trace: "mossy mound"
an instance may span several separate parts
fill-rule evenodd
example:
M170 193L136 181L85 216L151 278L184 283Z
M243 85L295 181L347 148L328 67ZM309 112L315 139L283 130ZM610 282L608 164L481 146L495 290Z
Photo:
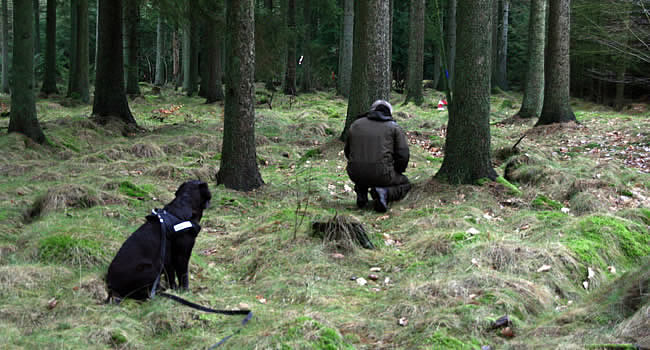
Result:
M102 199L98 196L96 192L84 186L73 184L67 184L52 188L45 194L37 198L26 214L26 220L29 221L54 211L69 209L89 208L102 203Z
M38 248L38 257L40 262L46 264L58 263L75 266L82 266L86 267L102 265L108 263L108 257L105 250L99 242L87 239L75 238L64 234L50 236L40 240Z

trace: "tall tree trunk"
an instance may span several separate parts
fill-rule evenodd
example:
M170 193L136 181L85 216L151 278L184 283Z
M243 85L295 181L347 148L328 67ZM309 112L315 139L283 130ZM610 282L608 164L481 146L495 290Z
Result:
M544 125L562 122L568 122L576 120L575 116L570 105L570 96L569 92L570 80L569 48L570 28L570 0L550 0L549 3L548 44L546 53L545 70L545 78L544 99L542 111L539 119L536 125Z
M422 83L423 77L424 43L424 26L425 20L424 15L426 7L425 0L411 0L410 4L409 21L410 25L409 36L408 61L407 90L407 94L405 102L412 101L417 105L421 105L423 101Z
M207 61L212 58L206 56L210 54L206 52L209 49L210 43L208 43L210 36L215 34L208 33L211 24L207 23L209 20L206 18L201 18L199 21L200 25L199 36L199 77L198 96L200 97L207 98L207 90L209 89L207 80L209 79L209 66L211 63Z
M249 191L259 187L264 183L258 169L255 142L254 82L255 51L254 42L254 7L253 0L226 0L226 56L227 60L226 79L226 95L224 111L224 129L221 164L217 176L217 184L223 184L228 188L242 191Z
M496 68L497 78L496 84L501 90L508 91L507 68L507 57L508 35L508 28L509 6L510 0L502 0L500 9L499 24L497 56Z
M616 78L616 87L615 104L615 108L617 111L621 111L625 105L624 101L625 79L625 75L626 67L624 62L617 67Z
M88 11L88 0L75 0L75 8L73 9L75 16L75 26L76 30L74 42L75 46L74 53L74 65L71 67L69 96L78 98L85 103L89 103L89 34Z
M125 0L125 23L127 47L127 56L128 60L127 65L127 76L126 93L129 95L140 95L139 80L138 57L139 53L138 34L138 23L140 19L140 7L139 0Z
M156 54L155 73L155 77L154 86L161 86L164 84L164 80L163 61L162 63L163 55L162 53L163 49L163 34L162 17L159 13L157 21L156 34Z
M38 143L42 143L46 140L38 121L35 104L33 71L34 63L33 57L34 53L33 18L33 10L31 4L27 1L18 1L13 4L14 39L13 44L13 72L11 102L11 111L8 131L21 133Z
M39 55L41 54L40 37L40 0L33 0L34 22L34 52L35 56Z
M544 85L544 59L546 7L546 0L531 0L529 22L528 45L528 55L527 72L523 99L521 108L518 114L520 118L537 118L541 112L543 103Z
M456 36L457 30L457 0L448 0L446 11L446 21L444 22L445 28L447 58L445 76L448 82L448 89L453 90L455 75L455 68L456 54L457 40Z
M453 98L450 102L449 118L443 163L435 177L447 182L457 184L463 183L471 184L482 178L496 179L496 173L492 167L490 153L490 128L489 124L490 102L490 91L491 19L490 11L492 0L475 0L471 1L460 1L458 5L458 21L465 24L458 27L458 41L456 65L454 80Z
M93 109L93 114L97 116L100 122L106 122L112 117L117 117L127 124L137 124L129 108L124 85L122 35L122 0L100 0L99 17L99 36L97 40L99 44L95 94Z
M94 64L95 74L96 76L97 64L97 60L99 49L99 45L97 40L99 36L99 1L101 0L97 0L96 3L96 17L95 38L95 47Z
M1 88L2 92L6 93L10 93L9 78L9 56L8 45L9 37L8 4L8 0L2 0L2 38L1 42L2 48L2 77Z
M222 34L217 36L216 55L216 91L217 101L223 101L225 98L222 84L223 84L224 71L223 48L224 43Z
M190 30L191 30L189 21L183 25L182 38L182 64L183 84L183 88L186 92L190 90L191 66L190 68L191 58L191 35Z
M180 86L182 86L183 81L180 56L180 45L178 35L178 29L175 29L172 34L172 73L175 86L176 90Z
M68 84L67 97L73 97L74 89L79 78L75 75L78 71L77 64L78 66L77 57L78 43L77 43L79 31L78 24L78 6L79 0L70 0L70 38L69 49Z
M41 91L46 95L58 93L56 82L57 73L56 70L56 0L47 0L46 31L45 71L44 74L44 79Z
M218 80L218 60L217 55L219 54L218 45L219 45L217 32L218 28L216 20L210 16L207 16L205 20L205 30L204 34L205 50L202 56L206 72L205 76L205 80L201 79L201 87L205 92L206 103L212 103L218 101L219 99L217 88Z
M341 138L345 141L349 127L359 115L367 111L374 101L380 99L389 100L391 82L390 61L391 57L390 48L390 0L370 0L355 3L355 10L354 45L352 75L353 86L351 86L347 112L346 123Z
M344 2L343 24L342 33L341 46L339 56L339 61L338 82L337 80L338 93L345 97L349 97L351 76L353 57L354 20L354 0L343 0Z
M284 93L290 95L296 95L296 16L296 9L295 0L288 0L287 15L288 38L287 41L287 65L285 75Z
M311 48L312 46L311 41L315 36L313 32L314 27L311 0L303 0L303 12L305 24L304 34L303 49L302 72L303 72L301 88L303 92L310 92L312 89L312 84L311 69L313 59L312 55L313 53Z

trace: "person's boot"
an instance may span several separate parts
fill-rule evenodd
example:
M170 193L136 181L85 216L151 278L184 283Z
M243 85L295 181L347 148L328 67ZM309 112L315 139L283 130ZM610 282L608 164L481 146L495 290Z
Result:
M381 187L373 187L371 190L371 195L373 199L374 205L374 210L382 213L387 211L388 207L387 203L388 189Z

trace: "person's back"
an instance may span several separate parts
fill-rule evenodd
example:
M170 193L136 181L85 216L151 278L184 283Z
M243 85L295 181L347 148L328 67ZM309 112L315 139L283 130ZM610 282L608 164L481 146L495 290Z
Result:
M398 200L402 198L410 188L407 178L402 173L406 170L409 158L409 150L405 135L403 131L392 118L392 107L387 101L379 100L373 104L369 113L355 121L350 127L345 147L345 154L348 160L347 172L354 184L357 195L357 204L360 208L367 204L367 190L371 187L371 194L376 197L375 206L376 211L386 211L387 201Z

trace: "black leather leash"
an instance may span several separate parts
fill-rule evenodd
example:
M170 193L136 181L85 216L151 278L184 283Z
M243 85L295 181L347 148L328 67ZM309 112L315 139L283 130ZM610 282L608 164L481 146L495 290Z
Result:
M240 324L244 327L253 316L252 310L219 310L206 307L192 302L177 296L169 294L161 291L158 295L165 297L187 306L203 312L230 315L247 315ZM156 215L160 223L161 231L161 266L160 271L152 286L150 293L150 298L154 299L164 268L166 244L167 226L162 215L172 215L164 210L153 209L152 214ZM241 328L232 334L225 337L207 349L211 350L225 343L230 338L240 332Z

